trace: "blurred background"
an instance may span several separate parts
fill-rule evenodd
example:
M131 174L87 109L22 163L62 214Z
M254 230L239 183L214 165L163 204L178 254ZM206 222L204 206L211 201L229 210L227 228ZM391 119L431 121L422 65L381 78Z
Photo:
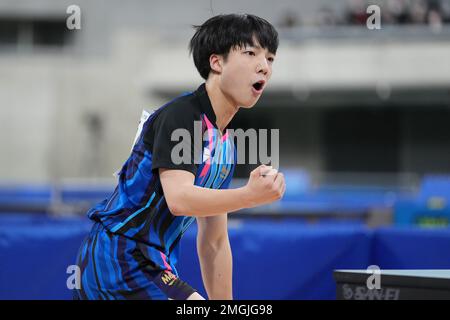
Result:
M251 13L267 19L279 30L280 42L271 83L256 106L239 112L233 123L235 128L280 129L280 169L286 175L287 189L284 199L274 204L230 214L230 239L234 254L234 293L236 299L334 299L336 290L332 275L334 268L364 269L371 265L394 269L450 269L450 26L450 0L315 0L244 1L82 0L0 0L0 299L71 299L66 283L68 266L75 263L75 255L90 226L85 210L112 193L115 183L113 174L128 157L142 109L153 110L183 92L195 90L202 81L188 53L188 43L194 32L192 25L199 25L213 15L224 13ZM186 281L203 291L195 247L195 229L194 225L185 235L181 247L180 274ZM81 30L69 30L66 25L69 5L78 5L81 10ZM379 5L381 15L381 29L371 30L366 26L368 5ZM238 165L232 185L242 186L256 164ZM289 272L289 279L277 276Z

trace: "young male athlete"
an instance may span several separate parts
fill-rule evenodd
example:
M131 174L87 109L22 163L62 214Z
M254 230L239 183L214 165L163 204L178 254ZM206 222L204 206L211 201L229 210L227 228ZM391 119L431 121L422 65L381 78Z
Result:
M230 14L215 16L196 28L196 32L189 44L198 71L206 81L194 92L179 97L150 114L143 124L129 157L118 174L118 185L111 196L88 211L88 217L96 222L80 248L77 261L81 271L81 288L75 291L77 299L204 299L193 288L179 278L176 268L180 238L195 218L198 225L197 245L203 281L209 299L232 299L232 259L227 230L227 213L276 201L285 193L284 176L271 167L262 165L252 171L247 184L242 188L228 189L233 173L236 157L233 141L226 129L239 108L251 108L258 100L272 75L272 66L278 45L278 36L274 27L265 20L255 16ZM200 144L193 139L200 132ZM186 132L189 139L179 139Z

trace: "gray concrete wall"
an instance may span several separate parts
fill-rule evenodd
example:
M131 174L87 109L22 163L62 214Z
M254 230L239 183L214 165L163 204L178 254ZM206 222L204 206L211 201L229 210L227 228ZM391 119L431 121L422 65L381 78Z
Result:
M142 107L152 109L164 103L166 99L157 94L161 90L176 92L195 89L201 81L187 52L187 44L192 32L188 25L203 22L210 14L210 3L206 1L189 2L178 0L169 2L161 1L79 1L82 11L82 30L75 31L74 44L59 51L39 48L19 53L0 53L0 149L1 155L0 180L43 181L68 177L109 177L127 157L136 129ZM450 57L450 41L420 42L369 42L365 40L343 41L308 41L300 43L282 39L268 94L283 90L299 91L313 89L371 88L388 83L392 88L406 86L448 86L450 82L450 64L445 57ZM298 158L302 166L314 171L321 170L320 148L316 143L318 135L313 116L310 122L300 122L306 135L299 149L292 148L285 157L287 165L294 165ZM65 9L72 1L48 1L0 1L0 12L5 15L45 16L52 15L66 17ZM296 1L281 1L278 6L258 5L259 1L231 2L225 7L222 2L214 1L214 13L233 11L252 12L276 21L286 8L293 7L300 12L302 8L295 6ZM97 137L85 119L90 115L101 117L102 129ZM175 16L172 7L183 13ZM283 130L281 121L278 126Z

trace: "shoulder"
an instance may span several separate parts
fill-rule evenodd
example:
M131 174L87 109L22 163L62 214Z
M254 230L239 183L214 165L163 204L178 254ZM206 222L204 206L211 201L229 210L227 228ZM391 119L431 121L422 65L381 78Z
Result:
M191 93L176 98L165 105L161 109L156 116L154 121L157 122L172 121L181 122L191 121L200 117L201 112L200 105L198 99L195 94Z
M157 138L166 141L176 129L185 129L194 134L195 121L201 121L201 108L198 99L194 93L190 93L176 98L155 111L155 115L153 119L149 124L145 131L144 138L144 142L150 145L153 145L153 139Z

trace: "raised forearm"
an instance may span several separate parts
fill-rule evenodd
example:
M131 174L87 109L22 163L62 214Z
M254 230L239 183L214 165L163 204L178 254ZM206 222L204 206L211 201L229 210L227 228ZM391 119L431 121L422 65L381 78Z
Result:
M197 245L202 274L203 282L208 295L209 299L214 300L229 300L233 299L232 290L232 254L228 238L215 245L202 242L199 238Z
M159 169L160 180L167 203L172 214L177 215L201 217L215 216L223 214L223 212L232 212L273 202L281 198L285 190L284 176L280 173L276 174L271 174L273 169L267 170L267 166L260 166L252 171L248 182L244 187L233 189L213 189L196 186L194 183L195 177L192 173L184 170Z
M171 208L172 213L187 216L203 217L223 214L223 212L231 212L250 207L251 203L246 196L246 192L244 187L235 189L214 189L204 188L193 185L189 186L183 186L182 190L179 192L176 200L173 204L175 208Z

